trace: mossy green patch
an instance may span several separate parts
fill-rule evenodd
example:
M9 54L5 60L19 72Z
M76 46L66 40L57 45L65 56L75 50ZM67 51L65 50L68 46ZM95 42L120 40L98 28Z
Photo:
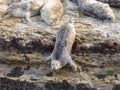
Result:
M113 76L114 75L114 71L110 69L109 69L107 70L106 71L107 75Z
M79 17L83 17L84 15L84 13L83 12L79 10L78 12L79 16Z
M120 67L120 62L116 61L114 61L111 63L115 66Z
M78 35L77 33L76 38L77 40L82 41L80 40L85 40L86 38L86 36L84 35Z

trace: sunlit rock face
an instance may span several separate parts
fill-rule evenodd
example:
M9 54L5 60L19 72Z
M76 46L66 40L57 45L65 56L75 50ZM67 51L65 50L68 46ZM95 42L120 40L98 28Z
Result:
M58 0L49 0L51 1L48 0L44 6L43 7L41 11L40 10L41 14L41 18L49 25L53 25L57 23L58 23L58 22L60 19L63 13L63 8L62 3Z
M112 10L109 5L101 2L99 2L95 0L78 0L79 8L79 9L85 13L87 15L98 18L102 20L106 20L113 21L115 20L115 16Z

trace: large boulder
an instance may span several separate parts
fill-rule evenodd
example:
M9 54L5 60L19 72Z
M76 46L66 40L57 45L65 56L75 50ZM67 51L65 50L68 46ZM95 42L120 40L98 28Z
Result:
M43 7L40 12L41 14L41 18L49 25L53 25L57 23L60 19L63 13L63 7L61 2L59 1L61 0L47 0L47 1Z

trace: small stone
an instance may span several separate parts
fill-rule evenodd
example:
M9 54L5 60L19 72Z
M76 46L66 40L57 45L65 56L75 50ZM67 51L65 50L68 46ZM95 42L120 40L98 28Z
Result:
M32 67L30 66L26 66L28 67L24 68L24 70L28 70Z
M46 74L46 76L51 77L53 77L53 72L49 72L51 73Z
M9 77L19 77L24 74L24 71L22 71L22 67L18 67L20 66L13 68L13 70L9 73L6 75Z
M112 90L120 90L120 84L116 84L116 86L115 84Z
M95 76L99 79L105 79L107 75L107 73L105 72L101 72L99 73Z

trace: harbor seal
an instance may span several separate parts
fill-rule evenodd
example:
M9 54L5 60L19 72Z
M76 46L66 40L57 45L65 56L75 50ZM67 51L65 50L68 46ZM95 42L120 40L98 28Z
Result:
M35 11L36 9L36 15L38 11L39 12L41 7L45 4L46 0L39 0L41 1L35 0L27 0L29 1L24 1L17 3L12 3L8 8L7 10L8 14L3 18L8 18L12 16L14 17L23 18L26 20L24 21L30 22L31 22L31 21L30 17L35 15L31 13L31 11Z
M120 8L120 0L98 0L96 1L100 1L104 3L108 3L111 7Z
M76 64L72 59L70 55L72 46L75 39L76 34L74 26L72 23L66 23L66 24L61 26L59 31L57 33L56 37L56 41L54 49L52 53L49 57L44 58L44 61L48 61L51 60L51 69L54 70L58 70L60 69L67 64L71 64L69 65L71 66L73 71L76 71L77 70L77 66Z
M85 14L89 16L97 18L104 21L115 21L115 15L113 11L107 3L103 3L95 0L79 0L77 1L79 5L79 9Z
M2 18L7 12L6 11L8 7L8 5L2 4L0 4L0 18Z
M13 2L16 3L20 2L22 0L0 0L0 3L7 5L9 5L13 3Z
M43 7L40 12L41 14L41 18L44 22L45 20L45 24L46 23L49 25L53 25L57 24L61 17L63 13L63 6L60 0L47 0L47 1Z

